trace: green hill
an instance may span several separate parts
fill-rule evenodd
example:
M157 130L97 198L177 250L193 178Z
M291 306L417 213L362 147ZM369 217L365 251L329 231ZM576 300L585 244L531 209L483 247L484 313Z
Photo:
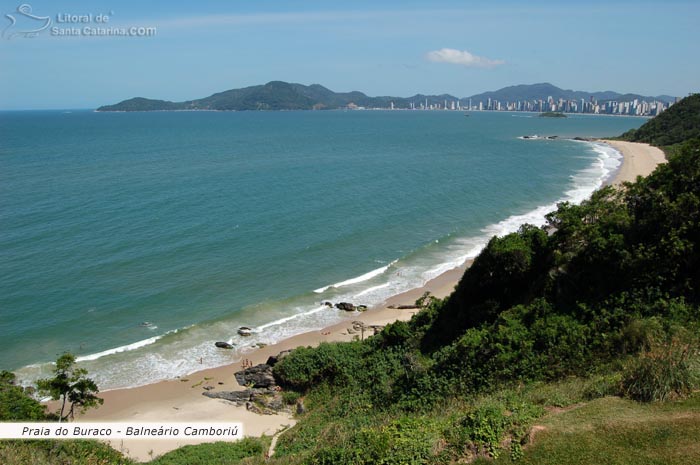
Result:
M658 146L670 146L694 138L700 138L700 94L694 94L683 99L658 116L652 119L637 129L633 129L622 135L621 139L634 142L643 142Z
M340 93L332 91L318 84L305 85L280 81L271 81L266 84L224 91L205 98L181 102L174 102L141 98L134 98L112 105L101 106L96 111L158 111L181 110L235 110L239 111L250 110L301 110L342 108L352 104L362 107L373 108L389 108L393 102L396 108L409 108L411 104L419 105L427 101L429 105L443 105L445 100L456 101L456 97L449 95L428 96L418 95L409 98L393 97L370 97L359 91Z
M149 99L140 97L136 97L131 99L126 100L115 105L103 106L97 109L99 111L167 111L184 109L183 104L168 101Z

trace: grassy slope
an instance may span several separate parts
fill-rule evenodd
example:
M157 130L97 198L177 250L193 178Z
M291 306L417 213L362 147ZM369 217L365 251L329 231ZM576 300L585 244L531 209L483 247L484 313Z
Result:
M0 463L4 465L122 465L134 465L134 462L127 458L106 444L90 440L39 440L33 441L11 440L0 441Z
M692 398L676 402L643 404L614 397L606 397L589 402L563 412L553 412L544 417L537 423L532 445L526 447L524 457L516 462L521 464L556 465L568 463L625 465L648 464L700 464L700 396L697 392ZM509 456L503 456L495 461L496 464L513 463ZM475 463L495 463L489 460L481 460Z

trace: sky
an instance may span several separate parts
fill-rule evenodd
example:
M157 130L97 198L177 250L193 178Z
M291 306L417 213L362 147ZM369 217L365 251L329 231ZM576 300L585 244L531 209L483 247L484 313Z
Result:
M335 91L359 90L371 96L383 95L402 96L449 93L460 98L511 85L548 82L566 89L680 96L700 90L700 0L543 1L534 0L472 1L276 1L256 0L147 2L126 0L67 1L57 0L0 0L0 110L93 108L137 96L177 101L201 98L220 91L279 80L308 84L319 83ZM111 28L126 31L124 36L98 36L86 34L83 29ZM87 15L87 22L70 22L74 17ZM65 34L76 29L81 35Z

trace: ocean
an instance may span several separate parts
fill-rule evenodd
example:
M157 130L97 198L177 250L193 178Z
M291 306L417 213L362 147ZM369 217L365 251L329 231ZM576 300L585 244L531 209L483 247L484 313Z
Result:
M343 311L323 307L322 301L375 305L394 294L413 288L476 255L491 236L515 231L521 223L543 224L545 214L561 201L580 202L605 181L620 164L620 155L605 145L565 139L574 136L594 137L613 136L643 124L643 118L573 115L567 118L542 118L522 113L416 111L193 112L108 113L61 111L0 112L0 369L14 370L25 383L50 374L50 362L66 350L73 353L103 389L137 386L236 361L257 343L272 343L301 332L320 329L348 317ZM236 334L240 325L252 327L255 333L246 339ZM232 352L213 347L216 340L237 344ZM521 139L535 134L558 139Z

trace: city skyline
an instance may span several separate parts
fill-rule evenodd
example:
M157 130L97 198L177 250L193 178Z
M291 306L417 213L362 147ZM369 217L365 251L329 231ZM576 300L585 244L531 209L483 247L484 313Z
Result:
M684 96L699 89L700 64L688 57L696 56L700 33L695 25L700 15L700 5L691 1L651 2L568 2L536 1L523 5L512 0L499 3L440 1L427 5L414 1L400 3L358 1L350 5L315 1L292 5L277 0L263 3L231 2L168 3L167 8L128 1L32 1L30 5L15 1L1 0L0 7L3 37L0 46L0 109L91 108L136 96L182 101L217 92L277 80L309 84L320 83L340 92L358 90L371 95L404 95L444 93L466 96L515 84L550 81L567 88L640 94ZM51 25L33 35L26 32L39 29L46 22L49 18ZM39 24L34 30L24 25L33 21ZM29 5L30 12L18 11Z

